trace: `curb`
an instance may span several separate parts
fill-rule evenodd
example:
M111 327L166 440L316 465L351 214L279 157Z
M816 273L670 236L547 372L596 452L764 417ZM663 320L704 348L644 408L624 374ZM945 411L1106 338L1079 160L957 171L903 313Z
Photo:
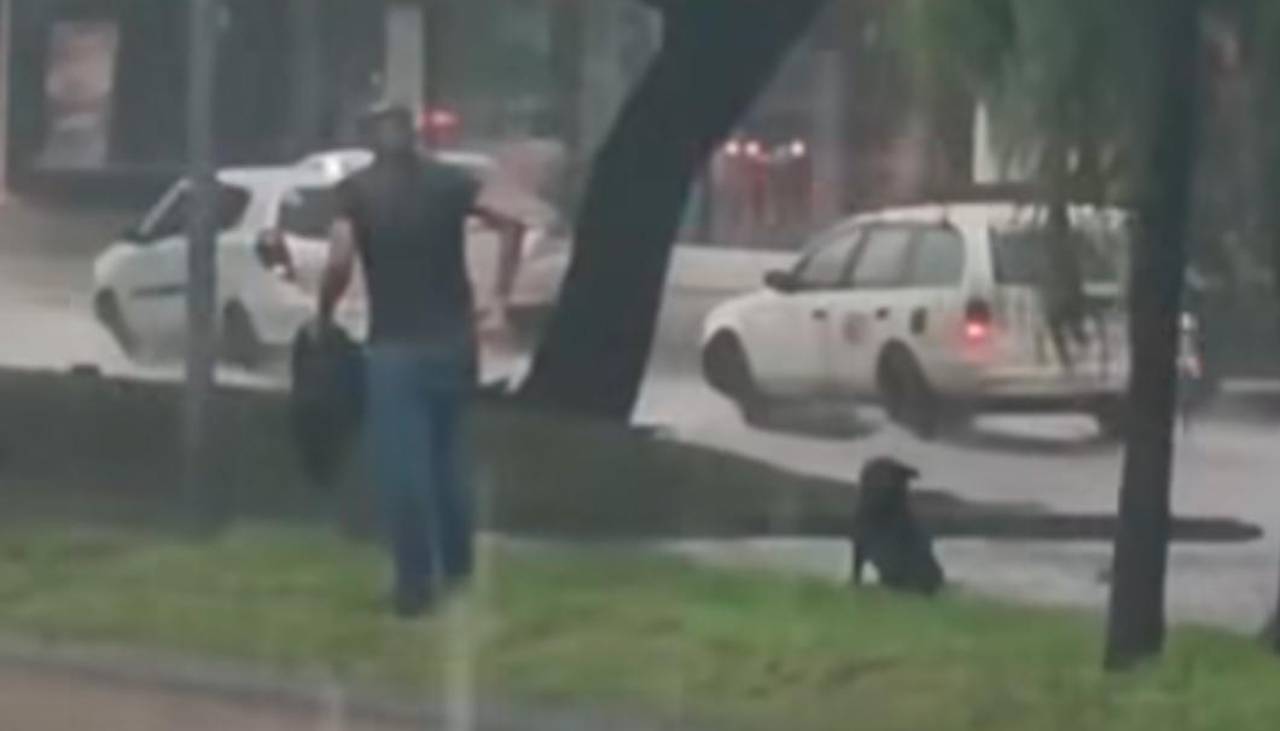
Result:
M93 648L3 637L0 641L0 669L85 681L98 685L206 698L243 706L302 712L328 712L343 720L427 729L451 729L449 708L442 702L405 703L355 692L331 680L286 680L261 670L235 664L185 659L117 648ZM622 719L595 711L557 710L486 701L474 709L473 723L465 727L471 731L690 731L689 726Z

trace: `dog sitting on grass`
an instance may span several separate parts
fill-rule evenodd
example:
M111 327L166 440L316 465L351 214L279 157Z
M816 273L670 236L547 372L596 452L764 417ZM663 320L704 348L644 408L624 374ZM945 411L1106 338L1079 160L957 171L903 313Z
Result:
M917 469L888 458L877 458L866 464L861 473L859 494L855 508L851 536L853 551L852 583L856 586L862 585L866 563L870 563L876 569L881 585L890 590L932 596L939 592L945 584L944 572L934 553L932 539L920 524L912 511L909 493L911 481L919 477Z

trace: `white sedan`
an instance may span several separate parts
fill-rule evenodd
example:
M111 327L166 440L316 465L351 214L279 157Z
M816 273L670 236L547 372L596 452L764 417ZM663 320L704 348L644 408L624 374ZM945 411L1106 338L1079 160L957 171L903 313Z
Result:
M217 218L217 319L224 358L242 365L253 365L271 350L287 346L301 325L313 316L317 290L327 256L327 232L335 211L334 187L341 179L371 162L366 151L350 150L312 156L293 166L226 169L218 173ZM97 259L94 268L95 314L127 353L155 352L181 344L186 332L188 182L179 180L145 216ZM491 234L476 226L469 231L468 260L482 310L495 273L498 248ZM535 250L556 216L550 207L535 198L504 191L501 205L532 225L525 243L526 251ZM493 195L494 164L486 156L469 153L440 153L442 161L467 168L486 183L486 195ZM357 285L340 306L339 320L359 335L365 330L366 308L363 290Z

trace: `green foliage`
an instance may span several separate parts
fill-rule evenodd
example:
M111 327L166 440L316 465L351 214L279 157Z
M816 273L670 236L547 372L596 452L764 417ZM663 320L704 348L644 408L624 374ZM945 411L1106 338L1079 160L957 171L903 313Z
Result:
M1143 83L1151 45L1143 15L1159 8L1149 0L1122 2L1108 0L909 0L903 3L903 39L914 56L918 72L927 86L959 84L987 104L997 136L1005 143L1001 152L1008 160L1041 158L1042 175L1053 174L1046 150L1060 150L1076 161L1070 172L1098 186L1122 178L1127 163L1122 156L1146 118L1148 85Z

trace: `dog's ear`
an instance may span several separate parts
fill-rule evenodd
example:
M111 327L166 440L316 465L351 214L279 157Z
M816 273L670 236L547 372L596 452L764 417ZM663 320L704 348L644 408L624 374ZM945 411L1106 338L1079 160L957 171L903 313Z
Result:
M920 472L913 466L892 458L880 458L875 461L886 476L891 475L894 483L905 484L917 479L920 477Z
M913 480L918 479L920 474L916 468L889 457L878 457L866 463L862 471L860 481L865 485L889 485L906 484Z

